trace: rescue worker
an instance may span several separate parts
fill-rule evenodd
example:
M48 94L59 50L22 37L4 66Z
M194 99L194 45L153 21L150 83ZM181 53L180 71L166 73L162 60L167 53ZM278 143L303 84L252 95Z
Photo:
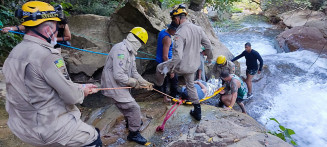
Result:
M6 99L6 109L9 115L8 126L15 135L23 141L34 146L94 146L98 147L102 146L99 130L85 123L80 119L81 114L75 104L83 102L85 96L89 94L97 92L95 84L78 84L71 81L64 62L59 50L53 48L56 43L57 29L57 22L60 21L54 7L47 3L38 1L31 1L24 4L18 11L22 17L23 21L22 25L26 28L26 34L22 42L15 46L6 60L3 67L3 71L5 76L7 92Z
M226 88L219 93L222 94L221 99L221 100L224 104L227 107L224 109L232 109L235 103L235 102L241 107L242 111L242 113L245 113L246 115L246 111L243 102L242 102L247 93L247 89L245 84L238 76L233 74L229 74L229 72L228 70L221 72L221 77L227 84L226 83ZM228 90L232 91L230 92L231 94L228 93Z
M148 90L152 90L153 84L145 80L137 71L135 60L135 56L138 50L142 45L147 43L148 37L147 31L141 27L134 27L123 41L113 46L108 55L102 74L101 81L101 86L105 88L109 88L124 87L129 86L138 89L142 87L147 87ZM131 95L129 89L118 89L112 90L103 91L103 95L113 99L117 107L125 117L129 131L129 135L126 137L130 141L134 141L142 145L146 144L147 140L140 134L139 130L141 126L141 115L140 106L136 103L135 99Z
M168 29L164 29L159 33L157 43L156 62L158 64L159 64L172 58L172 49L173 43L171 38L176 32L177 26L173 21L170 25L169 23ZM167 93L167 87L169 83L170 85L170 96L175 97L177 96L178 92L177 93L178 79L178 75L177 75L173 73L171 74L169 73L170 76L167 76L164 81L163 85L158 87L159 90L164 93ZM168 99L167 96L164 96L164 102L168 102L171 101L169 97Z
M202 28L188 21L186 17L187 15L186 9L184 5L180 5L170 13L173 21L179 26L176 33L174 38L173 55L172 59L162 63L157 66L156 79L156 85L162 85L164 78L168 72L176 73L184 77L186 84L187 90L194 107L194 110L191 110L190 113L196 120L201 121L201 108L197 92L194 86L194 81L195 73L200 65L200 59L201 45L203 45L205 49L205 53L210 64L212 57L211 44L208 38Z
M213 68L213 72L215 76L216 77L218 78L222 72L223 71L227 70L228 72L229 70L229 74L235 74L235 64L232 62L227 60L225 56L221 55L220 54L217 58L216 63Z

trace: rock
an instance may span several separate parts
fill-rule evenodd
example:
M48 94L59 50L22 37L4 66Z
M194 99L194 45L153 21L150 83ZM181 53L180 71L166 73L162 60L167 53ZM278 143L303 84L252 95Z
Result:
M281 18L285 24L286 25L290 27L303 26L310 22L319 21L323 20L326 16L323 12L318 11L314 11L306 9L307 10L301 10L285 12L286 13L281 14Z
M285 52L294 51L298 50L299 49L307 49L312 50L318 53L320 53L324 47L327 48L326 43L327 45L327 41L322 34L319 29L312 27L297 26L297 27L292 28L287 30L283 32L279 35L277 37L277 41L279 45ZM327 49L325 49L323 53L327 54Z
M79 15L69 18L69 23L70 29L72 33L72 38L71 42L72 46L97 52L108 53L112 45L106 42L110 42L107 31L109 26L109 18L107 17L89 14L85 15ZM65 59L69 73L73 75L76 74L83 73L90 78L99 68L103 67L105 62L106 56L97 54L93 54L79 51L71 49L63 49L62 53Z
M189 9L190 9L194 11L198 11L202 10L206 0L190 0L190 4Z
M327 36L327 18L326 14L320 11L304 10L300 10L296 11L292 11L281 14L281 18L286 26L291 27L301 26L314 27L318 28L324 35L325 39Z
M228 19L230 19L232 16L233 15L227 12L219 12L223 14L219 15L218 14L218 10L217 10L213 7L207 7L207 10L208 14L207 14L209 18L213 21L222 21Z
M171 22L169 14L169 10L161 10L158 5L139 0L134 0L126 3L125 6L120 9L109 18L108 17L93 15L80 15L69 18L69 23L72 34L72 46L98 52L108 53L113 45L114 44L122 41L133 27L138 26L145 28L147 30L149 37L148 43L139 50L151 54L149 55L138 53L137 57L152 58L156 58L151 55L156 55L157 37L158 33L163 29ZM63 51L63 55L67 64L68 70L74 80L81 82L99 80L101 76L102 67L104 67L106 56L77 51L72 49L68 49ZM195 12L189 9L187 10L189 13L188 20L195 19L196 24L204 28L205 31L212 43L214 58L221 54L227 56L232 56L228 49L222 44L216 36L206 15L201 12ZM146 71L153 71L154 65L154 61L137 59L136 61L138 73L143 74L148 72Z
M271 146L276 146L287 147L291 145L274 136L265 133L265 129L251 117L234 110L228 111L224 111L223 109L203 104L202 107L202 121L195 121L189 114L189 112L192 107L185 105L180 105L175 112L167 122L163 132L156 132L156 128L160 125L164 119L166 113L172 106L167 106L161 102L161 99L142 102L138 102L141 108L144 123L147 120L146 115L151 115L153 117L150 123L141 134L154 146L224 146L228 145L235 146L264 146L265 141ZM114 105L98 109L92 112L85 113L81 114L86 122L93 125L101 130L101 136L105 146L111 145L112 146L118 145L123 146L132 146L136 145L135 143L126 141L126 139L128 132L125 125L124 117ZM119 143L118 140L124 140Z

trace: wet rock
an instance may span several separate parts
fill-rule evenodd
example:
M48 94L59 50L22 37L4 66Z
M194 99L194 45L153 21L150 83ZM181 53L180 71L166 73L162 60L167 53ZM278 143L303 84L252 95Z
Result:
M319 29L312 27L305 27L301 26L303 27L295 27L287 30L283 32L279 35L278 34L277 39L279 46L286 52L299 50L297 49L307 49L320 53L324 47L327 48L326 44L327 42L327 41L322 34ZM326 49L321 53L327 53L327 49Z
M203 104L202 107L202 112L203 118L200 122L195 120L189 115L189 111L194 107L187 105L181 105L175 112L167 122L163 132L156 132L157 127L162 124L167 112L171 107L171 105L164 104L161 99L144 102L138 102L141 108L144 123L148 118L145 116L154 116L149 124L141 133L154 146L225 146L229 145L234 146L262 146L262 143L268 142L270 146L291 146L275 136L268 135L266 138L265 129L252 118L249 116L233 110L229 111L224 111L223 109ZM105 108L101 108L93 111L94 112L83 113L82 115L86 122L100 128L102 140L106 146L135 146L137 143L126 141L128 131L125 127L124 117L114 105L112 105ZM86 118L85 115L91 115Z

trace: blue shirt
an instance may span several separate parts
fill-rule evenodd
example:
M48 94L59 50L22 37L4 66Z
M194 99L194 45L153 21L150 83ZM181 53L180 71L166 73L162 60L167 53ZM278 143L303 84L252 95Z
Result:
M201 90L201 86L198 84L194 84L195 89L196 88L199 99L199 100L204 98L205 97L205 93ZM182 90L183 93L184 91L187 96L188 96L188 93L186 87L183 87ZM207 87L207 86L206 82L205 82L201 80L199 80L203 85Z
M164 62L163 59L163 45L162 41L165 36L169 36L171 39L171 35L170 34L166 32L166 29L162 29L164 30L160 31L159 36L158 34L157 47L156 58L156 62L160 63ZM173 42L172 42L169 48L168 57L170 60L172 57L172 52Z
M250 53L246 52L248 51L243 51L242 54L238 55L238 56L231 60L233 62L244 56L245 56L246 60L246 65L248 70L258 70L258 65L257 60L259 60L260 64L259 71L261 71L263 66L263 61L259 53L256 51L252 49Z
M205 94L204 93L201 89L201 86L197 84L194 84L195 88L196 88L199 99L199 100L204 98Z

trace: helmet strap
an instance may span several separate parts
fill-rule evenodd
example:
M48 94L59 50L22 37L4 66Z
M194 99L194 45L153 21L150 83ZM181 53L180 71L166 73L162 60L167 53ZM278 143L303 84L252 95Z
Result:
M58 25L57 23L56 28L55 32L54 32L48 37L45 36L37 31L33 28L30 30L32 31L37 35L43 38L49 43L51 43L51 40L53 36L58 30Z

